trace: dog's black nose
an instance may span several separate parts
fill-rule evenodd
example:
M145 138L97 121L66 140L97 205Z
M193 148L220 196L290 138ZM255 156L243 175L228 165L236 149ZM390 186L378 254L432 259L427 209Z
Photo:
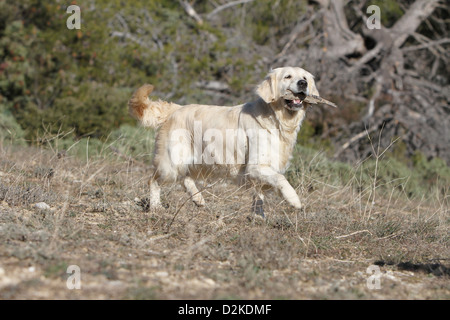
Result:
M302 79L298 81L297 84L300 90L301 89L306 89L307 85L307 81L303 79Z

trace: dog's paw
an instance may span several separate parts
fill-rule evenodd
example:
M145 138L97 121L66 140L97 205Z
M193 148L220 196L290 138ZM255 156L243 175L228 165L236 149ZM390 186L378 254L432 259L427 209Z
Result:
M258 216L264 218L265 218L265 216L263 206L263 202L261 199L257 199L259 200L254 201L252 205L252 212Z
M267 219L263 212L263 214L262 215L258 214L255 214L255 212L253 212L246 217L248 221L253 223L262 224L267 222Z
M288 202L293 208L297 210L301 210L303 206L302 205L301 201L297 198L293 198L295 199L289 199Z
M147 197L140 199L136 197L134 200L135 204L140 207L141 207L144 212L155 211L163 209L166 209L170 206L167 204L162 205L160 202L153 202L148 198Z
M203 207L207 204L206 203L203 197L201 196L199 197L193 197L193 201L197 207Z
M298 202L298 204L295 204L294 207L296 210L300 210L304 207L303 206L301 202Z

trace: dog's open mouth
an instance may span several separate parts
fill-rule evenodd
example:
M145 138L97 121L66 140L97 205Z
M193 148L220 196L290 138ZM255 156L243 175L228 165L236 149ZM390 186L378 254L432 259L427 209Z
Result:
M296 93L290 91L289 93L284 96L285 103L287 108L290 110L295 111L299 110L303 106L303 102L307 96L304 92L300 92Z

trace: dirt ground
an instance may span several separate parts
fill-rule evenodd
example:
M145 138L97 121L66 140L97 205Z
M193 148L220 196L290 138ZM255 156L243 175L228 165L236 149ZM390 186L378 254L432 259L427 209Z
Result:
M250 214L251 192L222 180L211 186L203 185L206 207L197 209L180 186L163 187L163 202L167 208L156 211L147 210L149 168L117 158L83 161L42 149L3 147L0 154L0 299L450 299L449 242L449 195L440 195L421 201L379 196L377 203L368 203L366 194L353 185L338 187L302 176L296 187L306 207L299 213L290 208L276 195L268 195L265 221ZM79 283L80 289L72 288Z

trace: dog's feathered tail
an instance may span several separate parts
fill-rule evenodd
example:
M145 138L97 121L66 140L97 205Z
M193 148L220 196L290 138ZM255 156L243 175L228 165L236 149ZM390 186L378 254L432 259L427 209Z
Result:
M129 114L141 122L142 126L157 128L163 124L169 117L172 113L182 106L160 100L156 101L149 100L148 96L154 89L153 85L145 84L135 91L128 103Z

